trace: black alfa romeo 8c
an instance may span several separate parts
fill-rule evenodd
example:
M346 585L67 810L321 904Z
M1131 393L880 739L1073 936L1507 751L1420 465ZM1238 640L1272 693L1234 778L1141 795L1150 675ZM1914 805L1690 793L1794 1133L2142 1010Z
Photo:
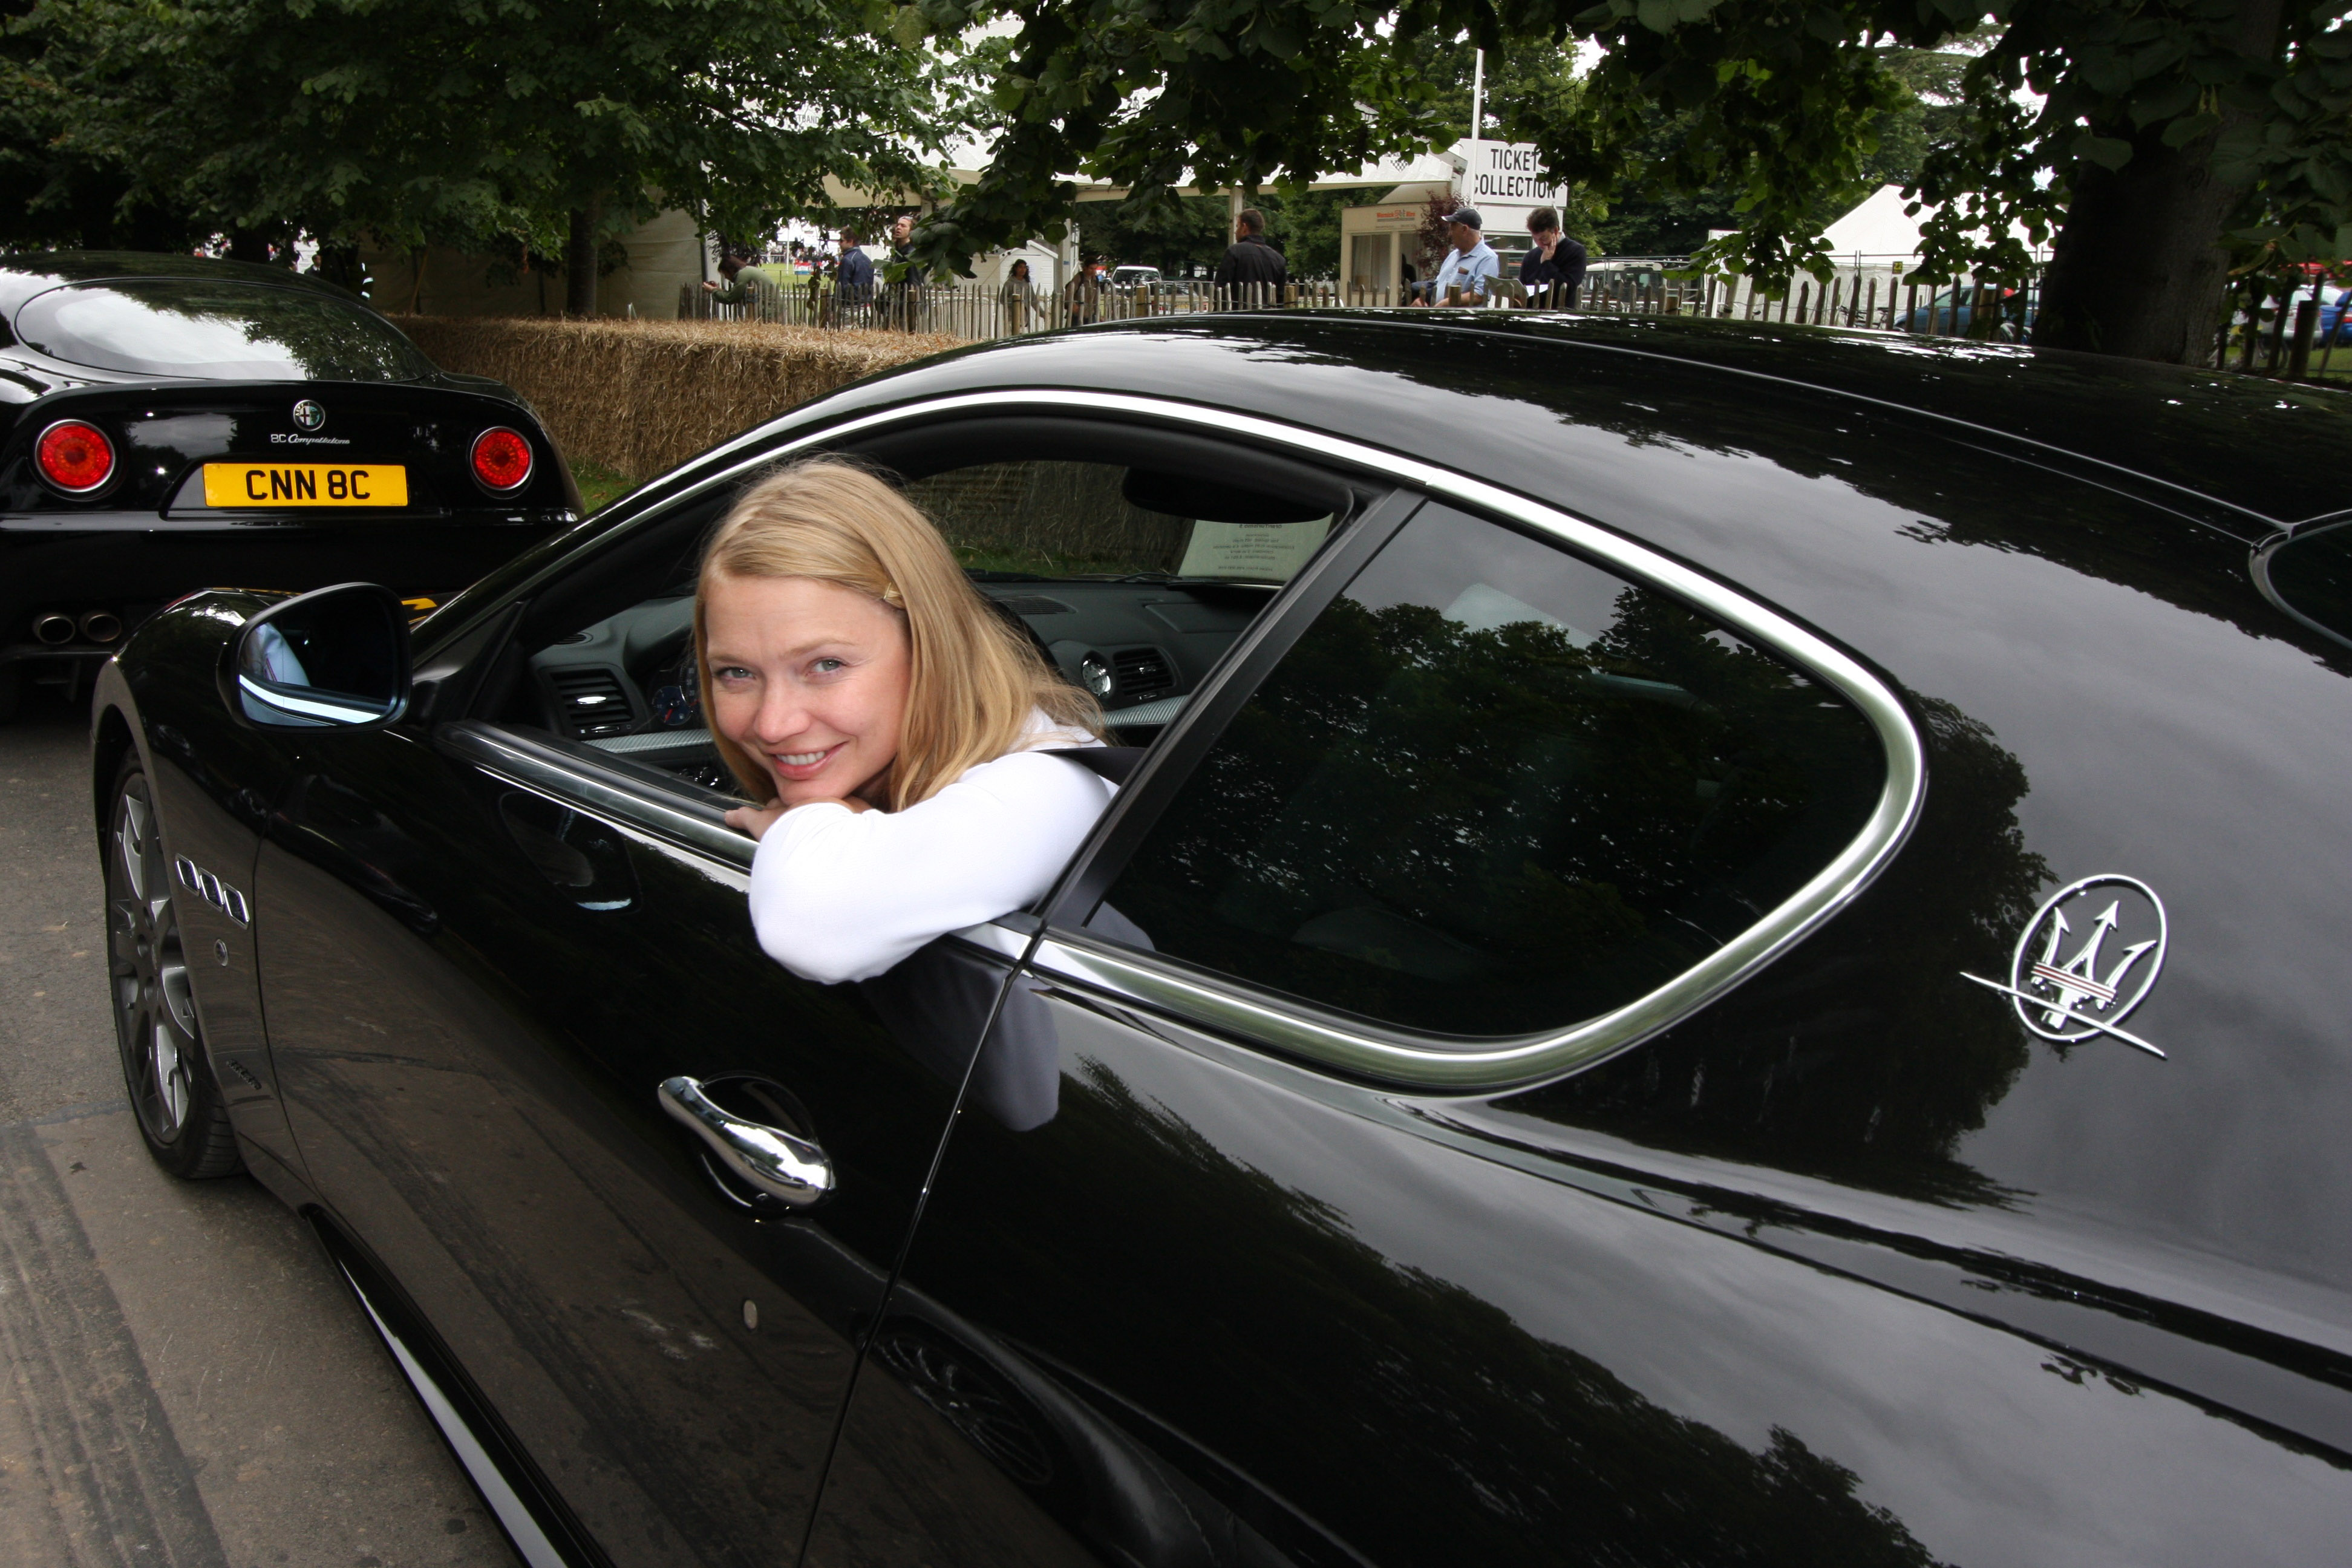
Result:
M2340 1563L2352 1533L2352 991L2346 986L2352 703L2352 407L2341 395L2206 373L1830 329L1514 313L1270 312L1116 324L945 355L800 406L498 568L411 626L396 581L199 595L148 621L100 674L91 737L118 1026L130 1091L153 1156L190 1178L245 1168L307 1217L531 1564L1350 1564L2230 1565ZM698 701L688 614L700 543L743 487L809 453L863 458L936 520L976 582L1141 757L1054 892L854 984L803 983L761 954L744 907L750 860ZM369 449L460 510L462 430ZM167 416L252 430L278 412L244 386ZM338 393L356 431L409 427L392 385ZM144 487L143 393L89 392L105 407Z
M89 677L149 615L192 590L220 584L304 590L359 577L436 601L580 516L577 489L534 415L513 391L492 380L440 372L388 321L337 286L287 268L165 255L64 252L0 256L0 721L11 717L28 680L81 692Z

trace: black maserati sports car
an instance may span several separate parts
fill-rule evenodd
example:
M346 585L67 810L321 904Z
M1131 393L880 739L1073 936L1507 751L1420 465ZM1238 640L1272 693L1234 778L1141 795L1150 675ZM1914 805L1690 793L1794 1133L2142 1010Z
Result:
M489 379L441 373L389 321L339 287L285 268L129 252L0 255L0 721L11 716L26 680L61 685L72 695L143 619L190 590L224 583L300 590L360 577L391 585L404 596L442 597L580 516L578 491L536 417L513 391Z
M2206 373L1831 329L1522 313L1274 312L1119 324L953 353L846 388L716 449L486 576L411 627L394 583L202 594L151 619L98 679L92 752L121 1056L146 1142L184 1176L247 1169L307 1216L531 1565L1294 1564L2303 1564L2340 1561L2352 1529L2352 994L2341 984L2352 839L2352 406L2342 395ZM1054 893L855 984L802 983L758 950L688 641L697 551L734 495L779 462L824 451L878 465L940 524L983 591L1105 708L1140 762Z

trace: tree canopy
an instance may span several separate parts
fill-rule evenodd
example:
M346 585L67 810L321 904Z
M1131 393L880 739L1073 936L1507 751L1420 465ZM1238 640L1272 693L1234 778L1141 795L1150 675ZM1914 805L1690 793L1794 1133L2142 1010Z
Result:
M111 195L112 228L138 213L167 213L198 232L310 234L331 243L367 236L386 247L441 243L495 252L568 255L577 310L584 263L592 309L595 247L661 205L687 209L707 228L751 232L830 205L824 177L890 189L926 189L948 139L968 123L972 104L957 49L931 44L874 0L37 0L13 22L0 113L13 111L5 170L27 194L11 238L88 243L92 191Z
M1982 0L919 0L923 22L942 37L990 22L1014 26L992 103L1000 132L990 168L924 236L928 255L947 261L1048 226L1067 215L1073 173L1128 186L1139 209L1171 200L1187 166L1203 189L1299 181L1453 139L1427 62L1464 37L1500 57L1584 40L1601 51L1582 82L1516 116L1554 174L1612 197L1735 188L1739 233L1704 258L1783 287L1796 271L1826 268L1819 238L1825 194L1860 186L1906 90L1903 64L1959 42L1973 52L1948 76L1955 111L1906 184L1916 196L1944 205L1929 229L1929 271L2020 276L2028 260L2009 226L2057 241L2035 336L2069 346L2177 360L2207 350L2225 269L2337 258L2352 252L2352 49L2337 0L2012 0L1990 16Z
M1464 129L1462 64L1469 47L1488 49L1500 129L1537 144L1595 222L1603 203L1657 244L1736 227L1698 259L1777 287L1827 266L1819 231L1839 208L1885 178L1937 209L1927 227L1927 275L2023 280L2032 243L2055 246L2040 282L2036 341L2157 359L2202 357L2228 275L2284 273L2352 255L2352 39L2340 0L0 0L0 240L174 247L218 232L249 247L299 230L347 253L357 240L566 258L571 308L593 309L599 247L658 205L685 207L708 229L749 233L829 207L825 176L876 191L930 190L951 142L988 134L989 167L921 231L922 261L946 269L1069 222L1080 174L1132 192L1111 224L1145 236L1198 227L1182 191L1280 189L1453 142Z

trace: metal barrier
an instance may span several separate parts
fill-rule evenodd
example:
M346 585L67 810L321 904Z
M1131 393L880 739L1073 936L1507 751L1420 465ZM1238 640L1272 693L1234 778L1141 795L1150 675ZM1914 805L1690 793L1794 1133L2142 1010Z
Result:
M793 287L760 290L753 300L733 304L719 304L711 292L691 284L680 287L680 318L760 321L844 331L884 331L950 335L971 341L983 341L1100 321L1275 308L1325 308L1399 303L1393 290L1352 288L1327 280L1276 286L1166 283L1133 288L1080 284L1056 290L1009 291L965 282L894 284L881 281L863 290L841 290L829 277L796 280Z
M760 292L754 300L724 305L698 285L681 286L678 311L686 319L761 321L837 330L940 334L979 342L1103 321L1255 310L1383 307L1407 303L1407 292L1318 279L1287 284L1223 286L1172 280L1129 288L1077 281L1058 290L1009 290L971 283L877 283L853 295L821 276ZM1515 279L1494 279L1492 309L1573 310L1589 314L1668 315L1875 329L1917 336L2022 342L2030 326L2039 292L1973 279L1926 280L1898 262L1839 267L1827 281L1802 276L1790 289L1771 293L1747 278L1675 276L1676 258L1628 263L1612 259L1594 264L1579 293L1524 289ZM2236 353L2241 370L2301 378L2325 374L2337 331L2311 354L2315 304L2306 300L2289 339L2284 315L2240 309L2234 285L2210 363L2221 368ZM2261 368L2254 358L2263 346L2270 350Z

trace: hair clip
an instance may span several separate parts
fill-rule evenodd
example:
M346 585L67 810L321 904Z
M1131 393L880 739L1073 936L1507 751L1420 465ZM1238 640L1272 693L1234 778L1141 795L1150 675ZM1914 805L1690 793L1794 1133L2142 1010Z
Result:
M894 608L904 609L904 601L896 584L886 582L878 596L883 603Z

